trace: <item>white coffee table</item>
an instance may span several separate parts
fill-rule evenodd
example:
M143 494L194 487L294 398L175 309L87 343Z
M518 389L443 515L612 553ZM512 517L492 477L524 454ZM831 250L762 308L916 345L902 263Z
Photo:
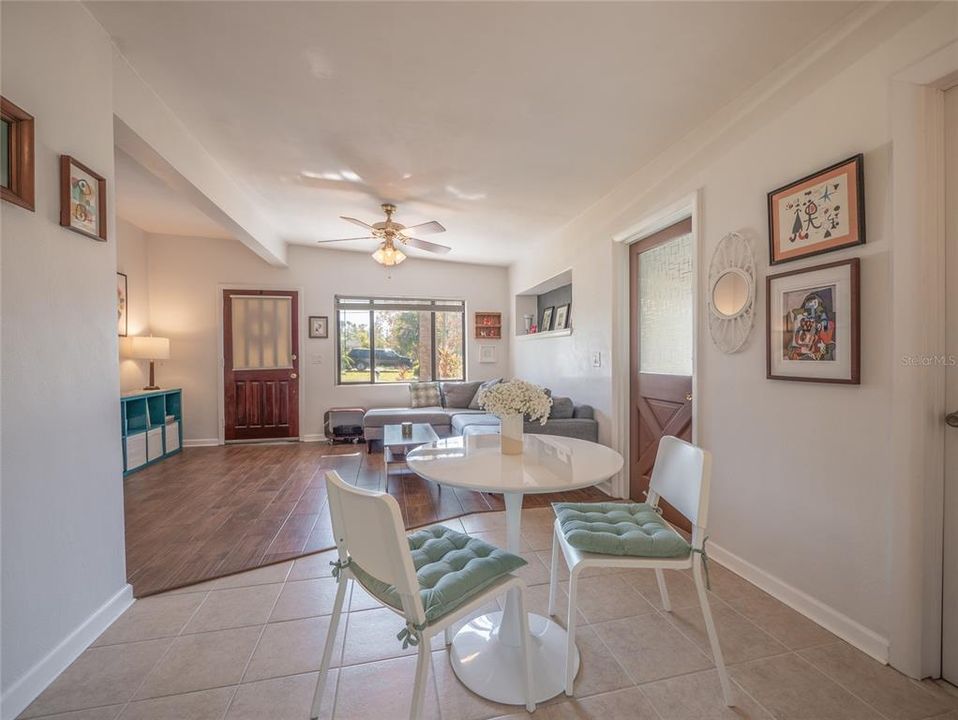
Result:
M497 434L449 438L425 444L408 453L406 461L410 470L436 483L482 492L502 493L505 499L508 551L519 554L522 499L526 493L552 493L593 486L615 475L623 466L623 457L612 449L584 440L546 435L526 434L522 455L502 455ZM477 617L456 634L452 645L451 660L454 671L466 687L488 700L508 704L525 704L520 655L518 597L513 590L507 597L505 610ZM529 613L535 702L542 702L563 691L565 682L566 631L551 619Z
M406 458L409 451L414 448L439 439L431 425L427 423L414 423L411 427L411 435L403 436L401 424L386 424L383 430L384 434L383 443L384 490L387 486L391 469L406 469Z

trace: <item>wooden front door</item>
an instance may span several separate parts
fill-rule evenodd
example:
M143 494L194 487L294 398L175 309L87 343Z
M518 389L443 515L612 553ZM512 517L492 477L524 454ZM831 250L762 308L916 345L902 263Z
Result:
M693 294L691 218L680 222L633 244L630 248L630 392L631 396L630 411L630 498L636 501L644 502L660 439L668 434L690 441L692 429L692 388ZM689 529L687 521L670 508L663 505L665 515L669 521Z
M224 290L224 337L225 437L226 441L295 438L299 437L298 293L294 291Z

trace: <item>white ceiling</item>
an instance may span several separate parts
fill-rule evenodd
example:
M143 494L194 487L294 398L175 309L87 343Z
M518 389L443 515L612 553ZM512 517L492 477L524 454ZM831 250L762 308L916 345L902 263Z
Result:
M116 213L148 233L210 238L231 238L230 233L198 209L182 194L172 188L145 169L128 154L117 148L115 152Z
M89 2L89 6L130 62L219 162L237 178L286 240L302 244L358 234L337 216L352 215L371 222L380 220L379 202L397 202L397 220L408 225L436 218L449 229L444 235L428 237L454 247L446 259L506 264L523 251L523 246L568 222L665 148L796 54L855 8L848 2L493 3L157 2ZM376 246L369 242L337 246L369 252ZM135 189L122 189L127 206L135 204Z

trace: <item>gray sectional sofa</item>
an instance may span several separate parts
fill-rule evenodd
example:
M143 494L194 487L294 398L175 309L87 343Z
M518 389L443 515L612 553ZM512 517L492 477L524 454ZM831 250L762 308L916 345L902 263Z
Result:
M406 422L429 423L440 437L459 436L478 434L499 434L499 418L478 408L471 394L466 400L463 393L475 386L477 390L480 383L441 383L441 405L427 407L380 408L368 410L364 417L364 434L369 451L380 448L384 425ZM552 413L546 423L542 424L537 421L525 423L525 432L573 437L596 442L598 435L598 426L592 406L587 405L575 405L570 398L554 396Z

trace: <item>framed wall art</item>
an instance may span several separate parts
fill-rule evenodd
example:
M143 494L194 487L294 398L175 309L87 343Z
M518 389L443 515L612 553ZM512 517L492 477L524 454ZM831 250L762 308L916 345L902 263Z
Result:
M0 97L0 198L31 211L35 211L35 166L34 143L34 118L16 105L5 98Z
M313 339L323 339L328 338L328 316L309 316L309 337Z
M118 330L118 336L123 337L127 337L128 333L128 279L126 274L117 272L117 308Z
M538 332L546 332L552 329L553 316L555 311L554 305L543 309L542 314L541 322L538 328Z
M479 362L484 364L497 362L497 357L496 346L492 345L479 345Z
M863 155L859 154L843 161L768 193L769 239L769 258L772 265L859 245L865 243L865 225Z
M767 379L854 384L860 384L860 260L854 259L790 271L767 277Z
M569 317L571 306L570 302L557 307L554 326L553 330L560 330L567 329L569 325Z
M70 156L60 155L60 225L74 231L100 241L107 241L107 224L106 183L104 178Z

